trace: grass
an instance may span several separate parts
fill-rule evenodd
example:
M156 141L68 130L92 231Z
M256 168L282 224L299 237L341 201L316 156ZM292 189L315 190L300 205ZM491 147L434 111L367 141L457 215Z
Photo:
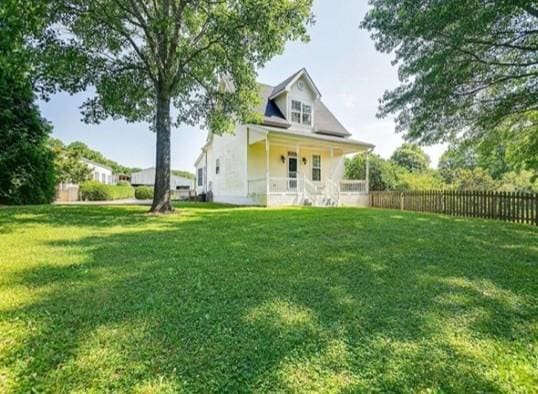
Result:
M354 392L534 392L538 386L538 230L529 226L385 210L292 208L279 210L184 204L179 215L159 216L144 215L145 207L54 206L0 209L0 392Z

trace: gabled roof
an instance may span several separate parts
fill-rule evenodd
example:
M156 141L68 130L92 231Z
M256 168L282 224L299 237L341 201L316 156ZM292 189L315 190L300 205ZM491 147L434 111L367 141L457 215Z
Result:
M114 170L112 168L108 166L83 157L82 158L81 156L80 161L85 163L86 164L90 164L94 166L99 167L110 170L110 171Z
M273 88L273 90L269 98L271 101L277 97L281 94L285 92L290 90L291 86L300 78L304 76L312 89L315 92L317 100L321 97L321 93L314 83L312 79L305 68L302 69L295 73L285 80Z
M288 89L303 75L311 82L311 79L306 70L303 68L279 84L275 87L265 84L259 83L260 91L260 105L254 110L262 116L264 125L278 127L288 129L293 125L286 119L273 100ZM331 135L341 137L348 137L352 135L338 120L334 115L321 100L319 94L314 102L314 117L313 131L314 133ZM313 82L312 82L313 90L319 93Z

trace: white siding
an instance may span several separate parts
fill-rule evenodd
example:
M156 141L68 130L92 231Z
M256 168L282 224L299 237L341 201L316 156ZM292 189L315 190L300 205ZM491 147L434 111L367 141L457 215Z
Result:
M89 161L83 160L83 161L88 167L91 171L90 178L95 181L100 183L107 184L113 184L112 170L106 167L101 166L97 163L94 163Z
M247 193L247 186L246 177L247 173L246 136L246 126L241 125L237 126L234 134L214 135L213 140L207 151L207 186L208 190L212 191L215 199L234 199L246 197ZM220 162L220 172L216 175L216 161L218 158Z
M314 122L315 115L314 110L314 103L316 96L314 91L312 91L309 85L304 77L301 77L298 81L291 86L290 91L288 95L288 110L291 111L291 100L296 100L308 105L312 108L312 119L311 126L306 126L299 124L293 123L294 128L312 130ZM301 80L304 84L304 90L298 90L297 83ZM291 121L291 112L287 118L290 123Z

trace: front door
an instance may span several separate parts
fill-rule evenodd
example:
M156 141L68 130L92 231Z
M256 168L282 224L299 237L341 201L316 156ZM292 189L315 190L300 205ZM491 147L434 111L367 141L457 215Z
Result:
M297 167L298 169L297 157L295 153L293 155L290 151L288 154L288 190L291 192L296 192L297 190Z

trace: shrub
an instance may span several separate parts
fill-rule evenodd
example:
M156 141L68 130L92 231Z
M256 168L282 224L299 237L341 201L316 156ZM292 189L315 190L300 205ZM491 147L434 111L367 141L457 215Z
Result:
M134 197L134 190L131 186L119 185L109 185L103 184L93 181L88 181L81 184L80 188L81 200L98 201L102 201L132 198Z
M130 186L130 183L129 182L125 180L120 180L122 181L118 181L117 184L119 186Z
M135 198L140 200L144 200L153 199L154 193L154 188L152 187L147 187L143 186L141 187L137 187L135 190Z
M399 173L395 189L405 191L415 191L436 190L445 189L446 187L440 175L436 172L432 170L428 170L421 173L403 171Z

